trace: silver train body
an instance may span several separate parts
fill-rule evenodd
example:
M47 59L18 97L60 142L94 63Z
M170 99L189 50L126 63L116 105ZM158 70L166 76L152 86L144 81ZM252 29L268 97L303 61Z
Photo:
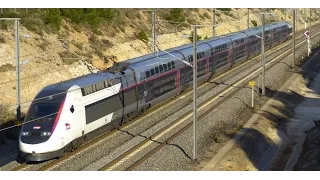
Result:
M170 55L161 51L157 55L151 54L128 60L120 63L105 72L91 74L44 87L36 96L29 108L20 133L19 146L26 159L30 161L42 161L61 156L82 144L92 134L99 129L106 131L116 128L146 110L151 106L158 103L179 93L192 84L192 68L176 58L193 63L193 45L189 44L166 50ZM213 38L199 41L197 46L198 76L199 81L208 79L223 70L259 54L261 49L261 43L262 27L257 27ZM292 26L286 22L276 22L265 26L265 49L267 50L291 38Z

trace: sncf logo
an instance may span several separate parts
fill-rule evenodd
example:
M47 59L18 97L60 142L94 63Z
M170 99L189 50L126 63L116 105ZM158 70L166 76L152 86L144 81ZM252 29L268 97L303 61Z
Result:
M42 128L39 126L34 126L33 129L37 129L37 130Z
M66 130L68 130L72 127L71 126L69 123L65 123Z

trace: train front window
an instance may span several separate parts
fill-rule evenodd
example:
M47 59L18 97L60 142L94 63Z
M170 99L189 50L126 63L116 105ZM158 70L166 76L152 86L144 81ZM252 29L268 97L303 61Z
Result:
M41 119L45 121L49 121L54 119L53 118L58 112L59 108L59 104L57 103L50 103L46 104L40 103L38 104L34 104L33 111L31 108L31 112L28 120L32 120L31 119L40 121Z
M65 92L64 94L63 91L43 91L38 95L32 103L29 109L26 119L27 123L28 121L45 122L49 122L54 121L54 119L58 113L61 104L65 96Z

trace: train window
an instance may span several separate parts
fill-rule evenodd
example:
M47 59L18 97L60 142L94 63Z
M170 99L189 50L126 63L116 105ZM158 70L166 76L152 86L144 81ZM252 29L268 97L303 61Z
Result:
M87 90L89 95L90 94L92 93L92 89L91 86L86 87L89 89Z
M205 56L203 51L202 53L202 57L204 57Z
M197 59L199 59L199 53L197 53Z
M148 70L144 71L146 72L146 78L149 78L150 76L150 71Z
M172 69L171 68L171 63L170 62L166 63L168 64L168 70Z
M98 84L95 84L95 87L97 91L101 90L101 88L100 83L96 83Z
M163 65L159 65L160 71L161 74L163 71Z
M149 71L151 72L151 76L155 75L155 71L156 70L152 69Z
M167 64L163 64L164 70L165 71L167 71Z
M155 73L158 74L159 74L159 67L157 65L155 68Z
M113 86L113 81L108 81L107 84L108 82L108 86Z
M100 86L100 82L95 85L96 86L96 90L99 91L102 89L101 84Z
M174 69L175 67L175 65L174 61L171 61L172 68Z
M104 82L104 83L106 87L110 87L109 81L107 80L105 81Z
M96 92L96 88L95 85L91 85L93 93L94 92Z
M96 90L99 91L102 89L101 83L100 82L95 85L96 86Z

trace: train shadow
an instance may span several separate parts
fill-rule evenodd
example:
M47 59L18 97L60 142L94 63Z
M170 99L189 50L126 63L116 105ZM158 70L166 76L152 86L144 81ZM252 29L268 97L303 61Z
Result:
M307 122L299 120L295 123L296 113L297 115L296 107L302 102L311 102L315 107L320 105L320 100L312 96L320 94L320 87L317 87L314 81L316 77L320 72L320 64L316 61L311 61L304 66L300 66L300 69L295 71L301 76L306 88L303 87L304 91L313 95L305 97L301 91L300 87L292 88L281 91L266 88L266 92L265 99L273 99L278 102L271 104L267 110L261 110L257 112L261 117L267 119L276 131L272 130L268 132L271 129L264 129L254 128L254 124L251 128L243 128L239 131L243 133L242 137L237 141L235 146L241 149L246 155L248 159L257 170L262 171L268 170L273 171L281 171L285 169L286 163L289 159L292 152L293 152L293 148L289 149L283 149L281 153L281 146L280 142L289 141L287 142L296 141L291 138L298 137L309 129L315 126L314 122L312 122L318 118L308 114L307 116ZM320 59L320 53L317 53L311 58ZM231 138L233 138L235 134L222 133ZM291 126L296 127L297 131L289 130ZM276 132L276 134L271 135L271 131ZM282 157L276 156L275 155L279 155L279 151ZM261 88L257 91L261 92ZM259 120L255 123L259 124ZM277 138L273 137L277 136Z
M257 170L262 171L268 170L268 165L269 165L272 158L273 153L276 151L276 145L273 141L273 140L268 137L267 137L259 131L255 129L251 128L244 128L240 130L243 134L239 141L237 139L235 146L236 148L240 148L247 156L249 161L252 163ZM227 169L231 169L236 170L239 165L241 166L241 163L245 163L245 161L241 161L243 162L236 162L240 164L234 165L236 167L232 167L232 163L228 165ZM224 134L229 137L232 138L235 136L233 134Z

